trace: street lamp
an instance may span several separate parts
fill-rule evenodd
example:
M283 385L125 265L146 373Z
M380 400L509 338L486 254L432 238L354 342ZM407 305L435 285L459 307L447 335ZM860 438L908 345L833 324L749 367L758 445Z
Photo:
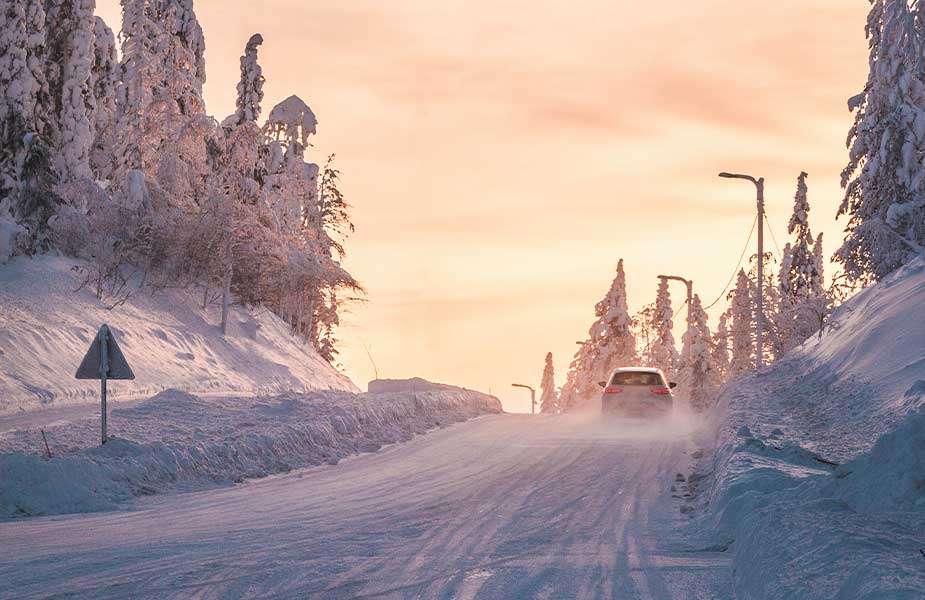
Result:
M757 187L757 210L758 246L757 305L755 309L756 321L756 368L761 369L763 361L763 346L762 342L763 326L763 227L764 205L764 178L755 178L749 175L721 172L718 177L733 179L742 179L750 181Z
M663 275L658 275L659 279L679 281L686 285L687 293L687 297L686 301L687 305L687 317L686 321L688 330L689 328L690 330L692 313L691 312L693 292L692 291L692 281L679 276Z
M535 414L535 407L536 403L535 396L535 389L530 386L523 384L511 383L512 387L517 387L522 388L529 389L531 393L531 414Z

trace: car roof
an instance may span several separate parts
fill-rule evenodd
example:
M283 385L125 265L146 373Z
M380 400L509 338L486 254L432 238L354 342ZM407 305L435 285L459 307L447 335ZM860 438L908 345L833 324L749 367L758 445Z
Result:
M613 373L626 372L642 372L651 373L662 374L661 370L657 368L645 367L622 367L614 369Z

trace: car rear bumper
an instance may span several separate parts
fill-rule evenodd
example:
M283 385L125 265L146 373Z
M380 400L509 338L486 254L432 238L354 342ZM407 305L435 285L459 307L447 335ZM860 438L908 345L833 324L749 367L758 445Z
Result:
M602 413L606 415L631 416L656 416L670 412L673 407L673 398L669 396L654 398L625 398L606 394L601 397L601 405Z

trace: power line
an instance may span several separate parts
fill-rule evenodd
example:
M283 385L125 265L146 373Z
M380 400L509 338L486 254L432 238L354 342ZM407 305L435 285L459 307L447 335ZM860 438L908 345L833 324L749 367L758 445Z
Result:
M755 231L758 219L758 216L756 215L744 247L737 264L725 287L718 297L708 306L703 310L708 310L714 306L723 298L737 274L740 268L745 255L748 249L750 242Z
M768 229L770 233L776 249L777 251L778 258L782 260L782 254L779 246L773 231L773 229L770 224L770 220L766 212L764 212L765 219L768 224Z

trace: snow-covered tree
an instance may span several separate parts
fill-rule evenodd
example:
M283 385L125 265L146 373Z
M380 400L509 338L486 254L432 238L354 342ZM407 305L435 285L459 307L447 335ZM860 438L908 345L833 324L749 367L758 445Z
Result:
M724 382L728 376L730 367L729 346L729 332L727 324L728 320L727 313L722 313L718 323L717 329L713 338L712 363L719 376L720 382Z
M846 194L837 214L849 217L845 240L834 256L851 278L864 281L880 279L923 251L925 244L925 88L923 84L923 32L916 30L915 17L906 0L876 0L872 4L866 28L870 49L868 78L864 91L849 100L848 106L855 114L855 121L848 134L849 161L842 174L842 185ZM918 2L915 11L925 10Z
M94 58L93 52L95 20L94 16L95 0L75 0L61 3L55 12L49 12L51 32L59 28L67 31L53 48L54 52L49 55L49 61L61 60L60 78L60 92L57 85L51 89L53 94L60 93L59 111L58 170L65 179L91 178L90 151L94 138L91 124L92 110L95 105L90 79Z
M802 172L799 177L793 213L788 225L788 232L795 237L789 256L786 273L782 270L782 276L786 276L786 284L782 281L781 288L796 298L806 298L812 295L820 280L813 249L814 239L811 232L808 220L808 216L810 209L807 197L806 173Z
M736 286L731 294L731 301L729 313L732 322L731 331L731 341L732 353L730 361L729 374L734 376L754 369L755 344L753 334L754 312L752 304L751 282L742 268L737 277Z
M803 172L799 175L793 213L787 231L795 237L793 243L787 243L784 249L777 289L772 289L770 294L780 296L776 311L771 312L769 319L775 326L771 331L776 335L775 354L779 356L802 343L818 329L813 307L819 306L819 299L823 294L821 240L817 249L808 222L809 207L806 182L807 173Z
M560 390L559 399L560 410L567 411L577 408L589 401L596 385L591 376L592 355L593 347L590 340L586 340L580 346L573 357L565 383Z
M261 113L261 103L264 95L263 88L265 79L262 74L262 70L257 60L258 48L263 42L263 37L258 33L251 36L246 45L244 54L240 57L240 65L241 77L237 86L236 111L233 116L237 124L247 121L255 122Z
M614 368L633 365L636 361L636 343L632 328L632 322L628 309L626 290L626 282L622 258L618 262L616 275L607 294L595 307L596 320L590 329L589 334L593 349L591 378L594 382L606 380Z
M39 86L31 69L28 48L27 6L33 3L26 0L6 0L0 10L0 137L0 200L16 193L18 187L17 162L24 146L24 135L37 130L36 113L36 96ZM42 23L44 28L44 13L41 13ZM10 198L6 204L13 203Z
M715 401L716 392L720 383L721 375L713 364L713 345L707 322L707 315L702 306L699 296L694 295L691 306L691 317L689 326L683 337L683 349L678 369L681 396L686 398L691 408L699 412L709 408Z
M661 369L668 378L674 378L678 359L678 355L673 334L673 312L667 279L662 278L659 283L651 325L654 336L646 360L649 366Z
M541 384L540 411L543 413L555 413L559 411L558 398L555 386L555 378L553 360L553 356L551 352L546 354L544 369L542 375Z
M813 245L813 254L814 270L816 277L813 281L811 287L813 296L820 296L824 294L826 289L824 275L823 233L819 232Z
M113 156L116 112L116 96L120 73L120 68L116 48L115 37L112 31L100 17L95 17L94 25L93 63L91 67L90 84L93 102L92 125L94 140L90 152L90 165L95 179L109 179L115 167L115 157Z

